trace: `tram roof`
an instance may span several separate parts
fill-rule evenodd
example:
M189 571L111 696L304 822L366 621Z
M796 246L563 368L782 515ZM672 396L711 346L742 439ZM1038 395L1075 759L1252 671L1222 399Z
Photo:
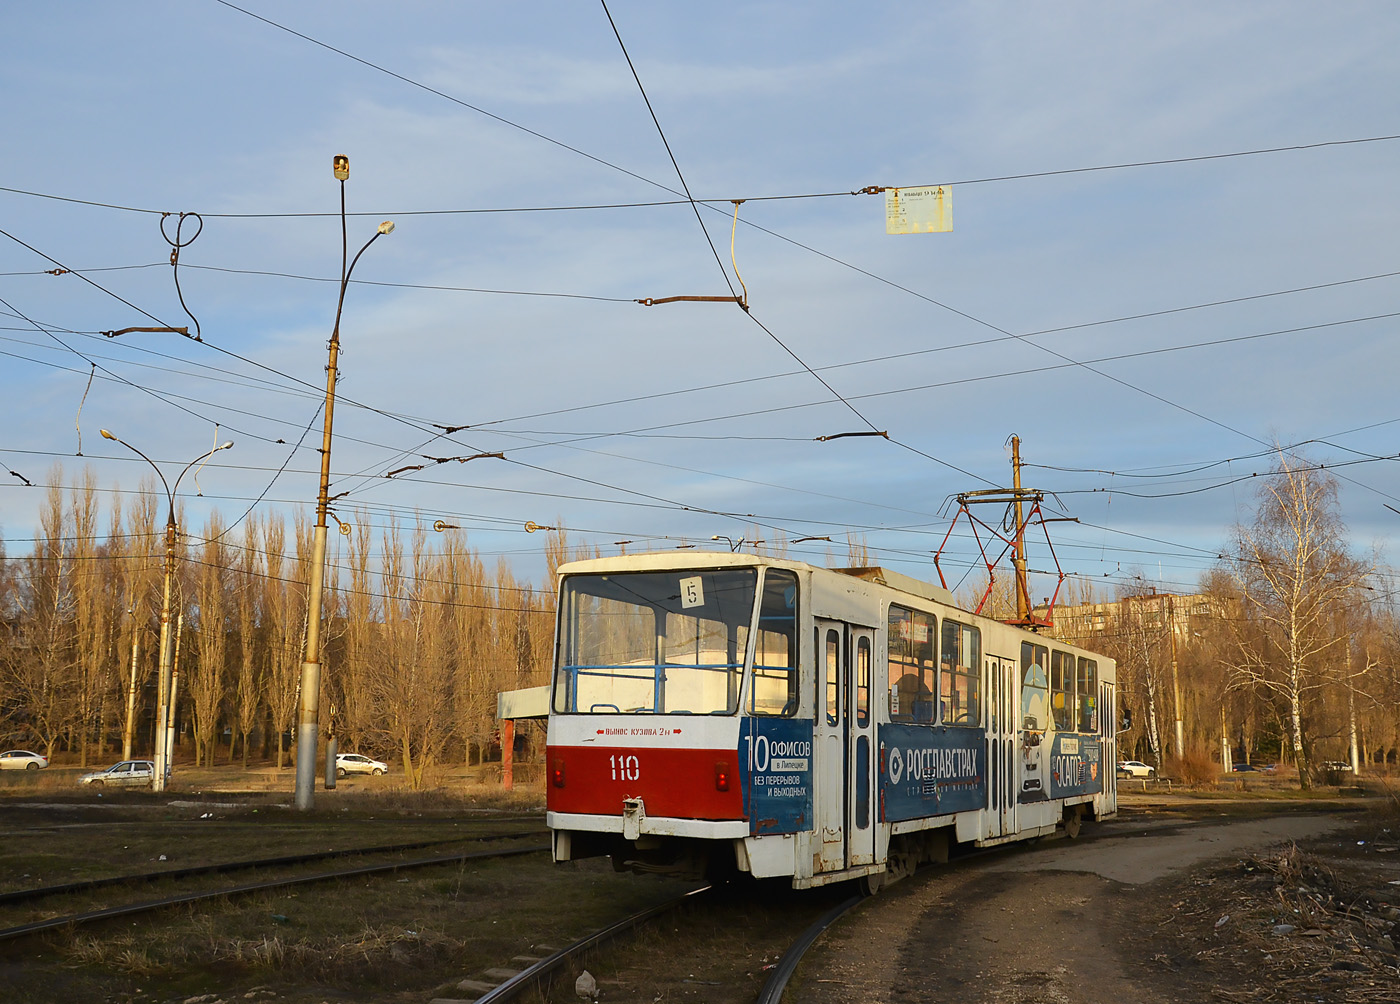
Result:
M667 551L587 559L566 563L558 567L559 574L600 574L652 570L681 570L691 568L751 567L761 565L840 574L883 585L916 596L957 607L955 599L949 590L879 566L828 568L786 558L743 553L700 551L671 552Z

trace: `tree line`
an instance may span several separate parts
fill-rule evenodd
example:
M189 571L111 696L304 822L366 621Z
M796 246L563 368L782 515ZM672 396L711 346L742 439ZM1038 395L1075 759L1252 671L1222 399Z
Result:
M393 520L376 532L366 513L349 513L348 535L338 538L328 560L323 616L321 722L343 751L375 752L400 758L407 782L418 788L437 765L480 762L496 740L496 692L547 682L552 652L554 596L517 578L503 557L490 569L461 533ZM139 756L152 749L164 563L163 500L152 481L130 496L100 493L90 468L80 473L69 488L47 488L30 554L8 559L0 543L0 732L6 743L74 753L83 767L112 755ZM196 533L186 528L177 509L178 537L173 590L177 725L197 765L254 757L290 765L307 617L306 595L313 527L305 514L248 513L233 526L215 509ZM550 576L567 555L565 535L557 530L544 543ZM48 484L63 485L62 467L55 467Z
M1296 765L1303 788L1343 763L1356 771L1393 767L1400 756L1400 620L1396 608L1392 576L1377 554L1355 554L1339 511L1336 480L1319 467L1280 451L1271 473L1258 488L1249 520L1234 528L1230 545L1191 596L1167 596L1142 579L1107 602L1082 588L1056 617L1056 634L1117 658L1120 704L1133 711L1120 742L1120 751L1161 764L1208 756L1223 765L1276 760Z
M1119 704L1133 713L1121 723L1120 751L1160 764L1204 756L1222 763L1278 758L1297 765L1304 786L1330 761L1348 761L1356 769L1395 764L1400 754L1400 624L1389 574L1376 555L1354 555L1338 506L1336 481L1323 470L1282 453L1259 489L1250 520L1235 528L1230 548L1189 597L1159 594L1144 579L1108 598L1072 583L1055 616L1055 634L1117 659ZM324 614L321 722L343 749L396 756L414 787L438 764L482 762L496 737L496 692L548 682L552 652L554 594L518 579L502 557L490 570L461 534L393 520L376 532L365 513L354 513L328 562ZM164 544L156 485L145 481L135 495L101 494L91 470L83 470L68 489L47 488L30 554L8 559L0 542L0 742L73 752L84 766L119 748L125 759L152 748ZM285 766L290 759L305 634L312 527L306 515L247 514L230 526L215 509L198 532L180 533L175 575L177 720L198 765L257 756ZM559 564L571 557L563 531L549 531L545 544L549 585ZM984 613L1009 618L1014 610L1008 577L1001 577ZM869 564L863 543L851 538L847 565ZM787 549L781 539L761 549L781 556ZM63 484L62 468L54 468L48 484Z

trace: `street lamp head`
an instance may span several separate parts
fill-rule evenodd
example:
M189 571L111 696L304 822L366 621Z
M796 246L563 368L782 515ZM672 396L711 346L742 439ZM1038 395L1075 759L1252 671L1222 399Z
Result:
M100 430L100 433L103 438L110 440L117 441L117 437L116 437L108 430L104 428Z
M223 450L231 448L234 444L232 440L222 443L215 449L219 450Z
M393 221L389 220L381 222L378 227L378 234L383 235L387 235L393 232L395 225Z
M343 155L335 155L333 159L333 172L336 179L342 182L348 180L349 174L349 161L347 156Z

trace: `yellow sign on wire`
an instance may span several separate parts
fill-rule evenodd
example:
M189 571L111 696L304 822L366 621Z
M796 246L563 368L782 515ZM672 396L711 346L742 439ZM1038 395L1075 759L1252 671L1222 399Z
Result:
M953 230L952 221L951 186L930 186L932 187L888 188L885 193L887 235L949 232Z

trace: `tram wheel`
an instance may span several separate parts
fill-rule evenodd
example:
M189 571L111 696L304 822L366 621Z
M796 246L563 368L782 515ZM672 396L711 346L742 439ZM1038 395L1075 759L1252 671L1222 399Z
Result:
M1076 839L1080 834L1082 823L1082 807L1075 807L1066 811L1064 822L1065 835L1068 839Z
M857 879L860 893L863 897L872 897L878 894L885 884L885 874L876 872L864 875Z

